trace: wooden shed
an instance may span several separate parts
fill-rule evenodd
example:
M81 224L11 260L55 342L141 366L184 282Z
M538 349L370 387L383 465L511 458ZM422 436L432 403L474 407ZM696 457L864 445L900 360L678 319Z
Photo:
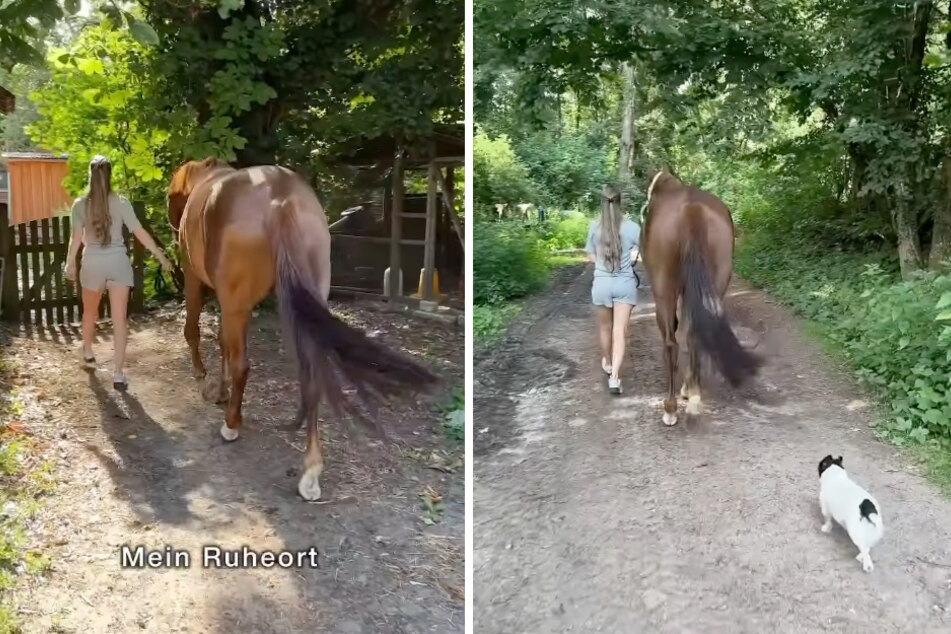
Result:
M6 198L10 226L50 218L61 213L71 205L72 199L63 185L63 181L68 174L67 157L44 153L11 153L0 154L7 173L7 182Z
M338 158L350 167L381 177L379 197L382 201L382 217L367 222L359 213L349 214L331 226L333 267L336 272L372 268L374 278L380 282L371 294L384 298L392 304L419 304L420 300L463 308L464 297L452 298L457 288L461 294L464 263L464 237L462 221L455 210L454 169L463 167L465 149L463 127L451 126L411 145L388 136L371 139L357 138L338 146ZM406 172L424 173L428 191L421 196L412 196L405 193ZM339 272L332 282L332 291L352 292L358 289L342 285ZM404 278L402 284L394 274L391 283L383 283L384 267ZM418 292L406 297L401 288L411 291L418 288ZM419 284L414 276L418 272Z

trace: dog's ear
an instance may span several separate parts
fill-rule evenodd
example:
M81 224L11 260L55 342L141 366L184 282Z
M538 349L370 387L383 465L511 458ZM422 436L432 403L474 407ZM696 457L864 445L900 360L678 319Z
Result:
M841 467L843 466L843 458L844 457L840 456L838 458L833 460L833 464L834 463Z

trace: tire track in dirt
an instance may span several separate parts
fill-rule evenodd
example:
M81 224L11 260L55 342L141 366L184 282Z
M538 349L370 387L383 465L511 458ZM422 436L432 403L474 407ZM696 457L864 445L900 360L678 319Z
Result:
M526 307L502 348L481 353L476 359L474 519L474 603L476 631L490 633L579 632L886 632L951 632L951 503L930 486L898 450L875 441L869 427L877 415L851 380L803 336L800 323L785 310L737 280L726 303L738 335L748 343L761 338L757 351L768 361L758 380L735 392L704 367L704 414L671 428L661 424L662 352L648 293L632 318L622 398L606 394L589 299L590 271L567 271L543 297ZM883 506L887 536L872 552L876 569L865 575L843 530L821 534L816 464L826 453L841 453L851 474L875 494ZM552 364L574 369L557 382L548 381Z

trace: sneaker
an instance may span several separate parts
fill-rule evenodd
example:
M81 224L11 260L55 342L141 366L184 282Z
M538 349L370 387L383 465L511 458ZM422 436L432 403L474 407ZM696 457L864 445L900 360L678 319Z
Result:
M603 370L606 374L610 376L612 373L612 367L607 361L605 358L602 358L602 362L601 366Z
M115 390L122 392L128 391L128 382L123 374L114 374L114 380L113 385Z
M94 356L86 356L84 352L80 349L80 353L82 360L83 367L86 369L97 369L96 360Z
M609 377L608 384L609 392L613 394L621 394L622 392L621 383L619 378L613 377Z

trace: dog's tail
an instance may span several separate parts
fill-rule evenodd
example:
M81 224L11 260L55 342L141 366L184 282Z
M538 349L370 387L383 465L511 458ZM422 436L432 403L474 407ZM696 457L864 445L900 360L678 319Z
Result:
M871 517L873 514L878 520L879 516L878 511L874 503L870 499L866 498L859 504L860 515L860 519L863 519L867 521L871 524L876 525L880 522L874 521Z

